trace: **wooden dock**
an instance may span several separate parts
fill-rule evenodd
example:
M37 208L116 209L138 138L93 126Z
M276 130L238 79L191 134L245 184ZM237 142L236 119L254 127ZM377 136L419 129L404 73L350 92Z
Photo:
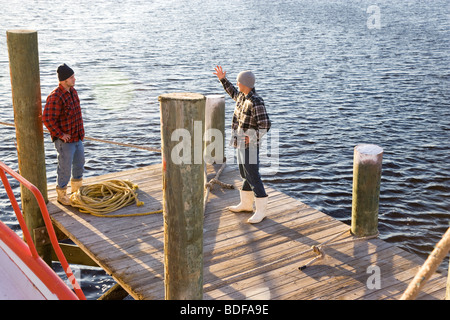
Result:
M314 252L305 252L313 245L318 245L349 229L349 226L291 197L268 186L266 192L270 195L268 207L269 216L260 223L254 225L246 223L249 213L232 213L225 208L239 201L238 190L222 189L215 185L206 206L204 226L204 299L368 299L399 299L423 262L420 258L378 238L358 241L344 241L352 237L346 233L324 248L325 258L314 262L302 271L297 269L315 257ZM104 218L82 213L73 208L65 207L56 202L55 186L49 186L49 201L48 208L55 225L61 230L124 288L135 299L164 299L164 231L162 214L119 218ZM139 185L139 199L146 203L143 207L129 206L111 214L123 214L152 211L162 208L162 193L161 164L85 179L85 184L94 183L111 179L128 179ZM443 299L445 295L446 275L434 274L417 299ZM220 177L221 181L239 186L241 182L236 166L227 166ZM216 168L208 168L208 179L214 177ZM378 274L379 289L375 279Z

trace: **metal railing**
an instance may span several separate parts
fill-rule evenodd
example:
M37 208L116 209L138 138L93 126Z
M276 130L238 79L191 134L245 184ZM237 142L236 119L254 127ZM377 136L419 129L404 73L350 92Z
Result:
M24 219L22 212L14 195L13 191L7 178L6 172L18 181L25 187L32 192L38 203L51 243L56 254L78 298L82 300L86 299L84 294L75 277L59 245L47 208L45 201L39 189L19 174L0 161L0 176L21 228L32 257L36 259L40 258L30 233Z

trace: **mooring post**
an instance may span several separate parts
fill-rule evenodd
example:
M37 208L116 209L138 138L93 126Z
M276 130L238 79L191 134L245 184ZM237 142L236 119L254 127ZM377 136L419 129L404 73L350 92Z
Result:
M48 202L43 129L41 117L42 113L37 32L32 30L8 30L7 35L7 42L9 57L13 108L16 133L19 173L38 188L42 194L46 202ZM38 204L33 195L28 189L21 186L21 198L23 214L28 228L34 239L39 254L47 263L51 265L51 246L44 240L37 241L36 237L41 235L42 229L45 225Z
M380 185L382 166L383 149L377 145L367 144L362 144L354 147L353 183L352 208L351 231L355 236L360 237L372 236L378 234L378 215L379 203Z
M205 98L202 94L190 93L173 93L159 96L161 115L162 154L163 170L162 174L163 184L164 240L165 300L203 299L203 208L204 180L203 157L203 142L205 111Z
M205 116L205 162L209 164L215 163L218 164L222 164L224 160L225 150L225 99L224 95L206 95Z

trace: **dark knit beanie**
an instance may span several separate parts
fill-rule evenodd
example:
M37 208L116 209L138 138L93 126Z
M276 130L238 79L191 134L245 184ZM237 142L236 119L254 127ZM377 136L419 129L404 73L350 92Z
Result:
M59 81L63 81L67 79L73 75L74 73L74 71L68 66L64 63L65 64L60 65L57 70L58 76Z

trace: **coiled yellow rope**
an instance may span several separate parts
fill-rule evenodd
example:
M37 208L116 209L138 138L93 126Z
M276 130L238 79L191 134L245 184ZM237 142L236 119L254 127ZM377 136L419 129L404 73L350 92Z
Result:
M80 212L87 213L95 216L104 217L119 217L142 216L156 213L160 213L164 210L160 210L144 213L127 214L113 215L107 215L107 214L129 205L135 202L137 206L142 206L145 202L139 201L136 190L138 189L138 185L135 184L128 180L118 180L116 179L94 184L83 186L75 193L70 196L71 206L78 208Z

